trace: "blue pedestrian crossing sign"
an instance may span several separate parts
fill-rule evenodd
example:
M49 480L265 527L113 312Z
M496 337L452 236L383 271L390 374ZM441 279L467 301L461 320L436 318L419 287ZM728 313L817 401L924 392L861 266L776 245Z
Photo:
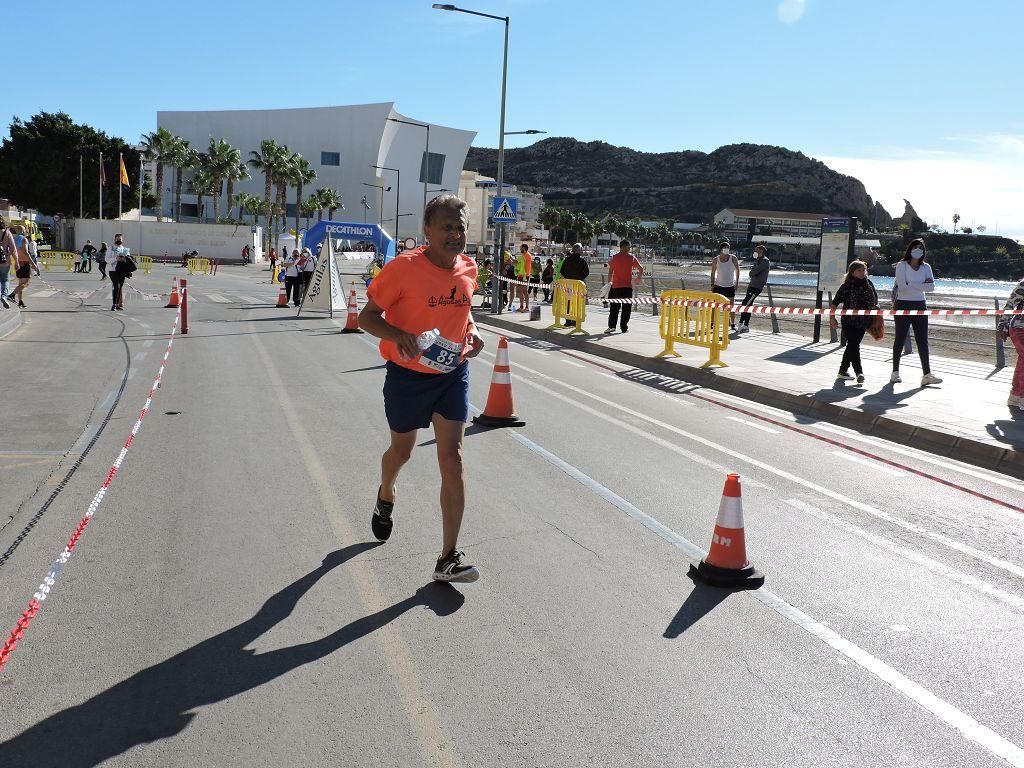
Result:
M513 223L517 221L518 207L518 203L519 199L515 197L495 197L492 204L492 221L498 223Z

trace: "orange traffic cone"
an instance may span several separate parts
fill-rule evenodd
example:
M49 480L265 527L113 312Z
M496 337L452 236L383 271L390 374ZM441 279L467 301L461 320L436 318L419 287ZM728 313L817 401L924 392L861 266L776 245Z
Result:
M172 279L172 290L170 296L169 303L164 308L179 308L180 300L178 288L178 280L176 274Z
M495 365L487 403L483 413L473 419L474 423L495 427L516 426L523 426L525 422L516 418L513 400L507 338L501 335L496 356Z
M288 307L289 305L288 298L285 285L283 281L280 284L279 293L277 302L276 307Z
M690 575L710 585L724 587L755 589L763 585L765 577L748 562L746 553L740 479L738 474L732 473L727 476L708 556L697 566L690 565Z
M358 314L355 289L353 288L350 292L347 305L347 319L345 328L340 333L362 333L358 326Z

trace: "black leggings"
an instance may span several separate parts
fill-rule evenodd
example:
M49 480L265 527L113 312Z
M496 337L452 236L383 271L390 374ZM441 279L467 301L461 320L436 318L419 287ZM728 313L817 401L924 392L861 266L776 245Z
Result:
M619 318L620 308L621 306L621 330L624 332L628 330L628 324L631 316L632 304L610 303L608 325L609 329L614 329ZM630 287L626 288L611 288L609 292L608 298L613 299L625 299L633 297L633 289Z
M846 344L840 366L840 372L847 372L851 364L855 373L859 375L863 373L860 351L861 343L867 330L862 324L864 319L849 317L841 317L841 323L846 339Z
M903 353L903 348L910 329L912 326L922 367L923 374L930 374L930 366L928 336L928 316L898 316L894 317L895 331L893 351L893 371L899 371L900 358ZM926 301L908 301L896 300L894 309L922 310L926 308Z
M117 268L108 273L112 283L112 306L123 306L123 285L128 271Z
M752 305L761 292L763 288L756 288L748 286L746 293L741 303L744 305ZM750 321L751 313L747 312L743 312L740 316L740 324L748 326Z

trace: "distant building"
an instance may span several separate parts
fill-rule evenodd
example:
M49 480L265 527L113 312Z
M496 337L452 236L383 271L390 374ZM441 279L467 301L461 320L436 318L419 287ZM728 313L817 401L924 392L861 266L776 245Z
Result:
M421 238L425 187L428 200L444 188L455 190L475 132L430 124L428 158L426 121L415 120L397 112L391 102L372 104L292 109L213 111L158 111L157 125L187 140L193 149L205 152L211 138L222 138L239 150L246 161L264 139L271 139L302 155L317 173L317 179L304 188L304 196L321 187L334 189L343 195L346 210L336 212L335 219L380 221L389 233ZM209 220L213 209L207 197L204 211L197 210L195 195L183 195L183 216ZM250 169L253 179L235 184L235 191L264 196L264 175ZM165 170L164 216L170 214L172 178ZM294 189L287 200L289 222L294 215ZM383 193L364 186L363 182L383 187ZM371 166L391 167L399 172L376 169ZM365 194L369 209L359 203Z
M471 171L462 170L460 177L458 195L467 202L470 224L467 236L467 249L469 253L492 254L496 235L494 227L490 220L493 200L497 192L496 179ZM518 198L518 221L513 225L509 225L506 230L506 239L508 246L517 248L521 242L533 243L547 241L549 234L539 221L544 207L543 195L519 190L515 185L504 183L504 195Z
M715 215L714 221L724 225L723 237L734 245L744 245L766 236L821 238L821 220L835 214L805 213L726 208Z

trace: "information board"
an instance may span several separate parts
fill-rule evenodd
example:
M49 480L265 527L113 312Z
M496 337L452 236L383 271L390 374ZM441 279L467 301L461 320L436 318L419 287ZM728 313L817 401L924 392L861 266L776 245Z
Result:
M841 218L823 218L820 242L820 255L817 287L819 291L836 291L844 279L849 262L853 254L853 248L856 231L856 219L845 217Z

